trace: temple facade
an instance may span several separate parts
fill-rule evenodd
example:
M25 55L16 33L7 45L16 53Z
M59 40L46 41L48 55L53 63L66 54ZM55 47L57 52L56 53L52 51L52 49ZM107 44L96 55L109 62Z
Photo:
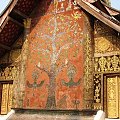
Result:
M84 112L85 114L101 110L105 111L106 117L111 118L120 118L120 34L120 11L113 9L102 1L100 0L95 1L93 0L45 0L35 0L31 1L27 0L13 0L10 4L7 9L0 17L0 56L0 107L0 114L7 114L12 109L16 110L51 111L62 111L66 112L71 111L75 111Z

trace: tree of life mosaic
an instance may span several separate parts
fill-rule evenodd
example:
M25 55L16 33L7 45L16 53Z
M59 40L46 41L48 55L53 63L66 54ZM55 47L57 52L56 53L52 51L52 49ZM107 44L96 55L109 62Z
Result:
M29 48L29 57L27 65L27 77L26 86L27 86L26 90L25 103L25 107L29 107L45 109L80 109L82 104L82 89L83 67L83 35L82 30L83 28L82 15L80 11L72 11L72 12L65 14L56 14L43 16L39 21L36 26L31 32L29 39L30 43Z

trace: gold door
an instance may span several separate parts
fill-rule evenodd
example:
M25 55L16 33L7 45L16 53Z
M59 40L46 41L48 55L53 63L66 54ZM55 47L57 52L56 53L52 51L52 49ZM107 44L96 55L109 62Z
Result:
M107 77L107 114L108 118L119 118L120 116L120 95L119 92L120 94L120 89L119 84L120 86L120 80L119 76L115 75L117 76L111 76Z
M2 91L2 95L1 108L1 114L6 114L11 110L12 104L12 89L13 85L8 83L6 83L1 86L3 86Z
M119 111L119 119L120 117L120 75L118 78L118 82L119 90L118 92L119 98L118 97L119 101L118 99L119 105L119 109L118 107Z

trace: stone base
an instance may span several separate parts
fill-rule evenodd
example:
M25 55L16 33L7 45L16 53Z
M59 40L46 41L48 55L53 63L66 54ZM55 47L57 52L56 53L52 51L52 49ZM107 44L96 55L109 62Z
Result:
M94 118L93 114L94 116L96 113L96 111L88 110L76 111L78 110L63 110L65 111L61 110L30 110L26 109L28 110L22 109L15 109L16 113L15 111L15 115L14 113L8 120L93 120Z

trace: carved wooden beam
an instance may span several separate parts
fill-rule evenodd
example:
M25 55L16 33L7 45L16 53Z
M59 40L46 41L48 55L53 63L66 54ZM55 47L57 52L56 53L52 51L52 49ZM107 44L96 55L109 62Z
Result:
M22 24L14 19L10 17L9 16L9 20L10 20L15 23L22 27L24 27L23 24Z
M28 16L15 9L14 8L13 12L19 15L25 19L29 17Z
M12 10L16 4L18 0L13 0L13 1L6 11L4 13L1 17L0 15L0 26L1 26L8 15Z
M11 47L5 45L0 43L0 47L7 50L11 50Z

